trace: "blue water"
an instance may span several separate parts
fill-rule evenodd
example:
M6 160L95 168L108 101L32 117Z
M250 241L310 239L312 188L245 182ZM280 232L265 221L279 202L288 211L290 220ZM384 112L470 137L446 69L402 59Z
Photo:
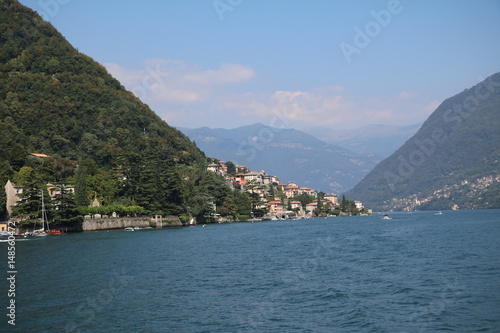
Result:
M372 216L212 225L160 230L90 232L18 242L16 246L16 327L8 326L4 304L0 331L37 332L500 332L500 210L443 212L439 217L432 212L391 213L392 220L382 220L380 215ZM0 243L1 257L6 258L6 243ZM8 283L0 282L1 294L6 294Z

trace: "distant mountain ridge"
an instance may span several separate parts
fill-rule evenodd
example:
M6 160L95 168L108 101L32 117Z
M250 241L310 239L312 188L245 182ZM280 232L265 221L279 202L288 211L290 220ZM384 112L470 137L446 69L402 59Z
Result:
M254 124L233 129L213 129L206 127L196 129L178 128L209 156L243 165L255 170L263 169L269 174L275 175L285 182L294 181L305 187L313 188L326 192L340 193L351 188L380 161L373 155L353 152L340 147L328 144L306 133L292 129L280 129L258 124Z
M415 134L422 124L418 123L404 126L377 124L369 125L359 128L353 129L334 129L323 127L315 127L307 131L307 132L325 142L330 144L337 145L346 149L358 152L363 152L377 155L383 158L387 157L393 153L405 143L411 136Z
M393 154L378 165L358 184L347 194L363 201L372 208L384 210L391 209L446 209L455 207L464 208L500 208L500 186L498 180L500 169L500 73L496 73L475 86L445 100L430 116L415 135Z

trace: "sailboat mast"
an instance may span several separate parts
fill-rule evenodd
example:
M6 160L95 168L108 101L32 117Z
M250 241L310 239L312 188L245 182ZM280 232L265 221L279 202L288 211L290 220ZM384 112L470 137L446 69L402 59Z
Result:
M44 197L43 190L41 190L41 207L42 215L41 213L42 225L42 230L45 230L45 214Z
M45 208L44 202L44 198L43 189L41 192L42 214L42 228L45 232L45 230L49 231L49 227L48 220ZM47 227L47 229L45 229L45 224Z

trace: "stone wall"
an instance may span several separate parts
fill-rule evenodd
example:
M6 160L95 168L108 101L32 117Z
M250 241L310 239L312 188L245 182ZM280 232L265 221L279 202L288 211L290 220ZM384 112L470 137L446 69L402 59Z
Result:
M175 216L169 216L167 217L85 217L82 226L82 231L108 230L111 229L123 229L127 227L154 228L160 228L178 226L183 226L179 218Z

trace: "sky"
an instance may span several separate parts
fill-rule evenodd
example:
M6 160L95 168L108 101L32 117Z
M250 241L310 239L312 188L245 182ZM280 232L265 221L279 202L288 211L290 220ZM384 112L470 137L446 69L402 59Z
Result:
M117 79L172 126L194 128L207 126L214 128L234 128L259 122L270 126L303 130L319 127L350 129L372 124L407 125L422 122L447 98L459 93L500 70L500 0L389 0L385 1L297 0L162 0L20 0L23 4L35 10L53 25L77 49L100 63Z

